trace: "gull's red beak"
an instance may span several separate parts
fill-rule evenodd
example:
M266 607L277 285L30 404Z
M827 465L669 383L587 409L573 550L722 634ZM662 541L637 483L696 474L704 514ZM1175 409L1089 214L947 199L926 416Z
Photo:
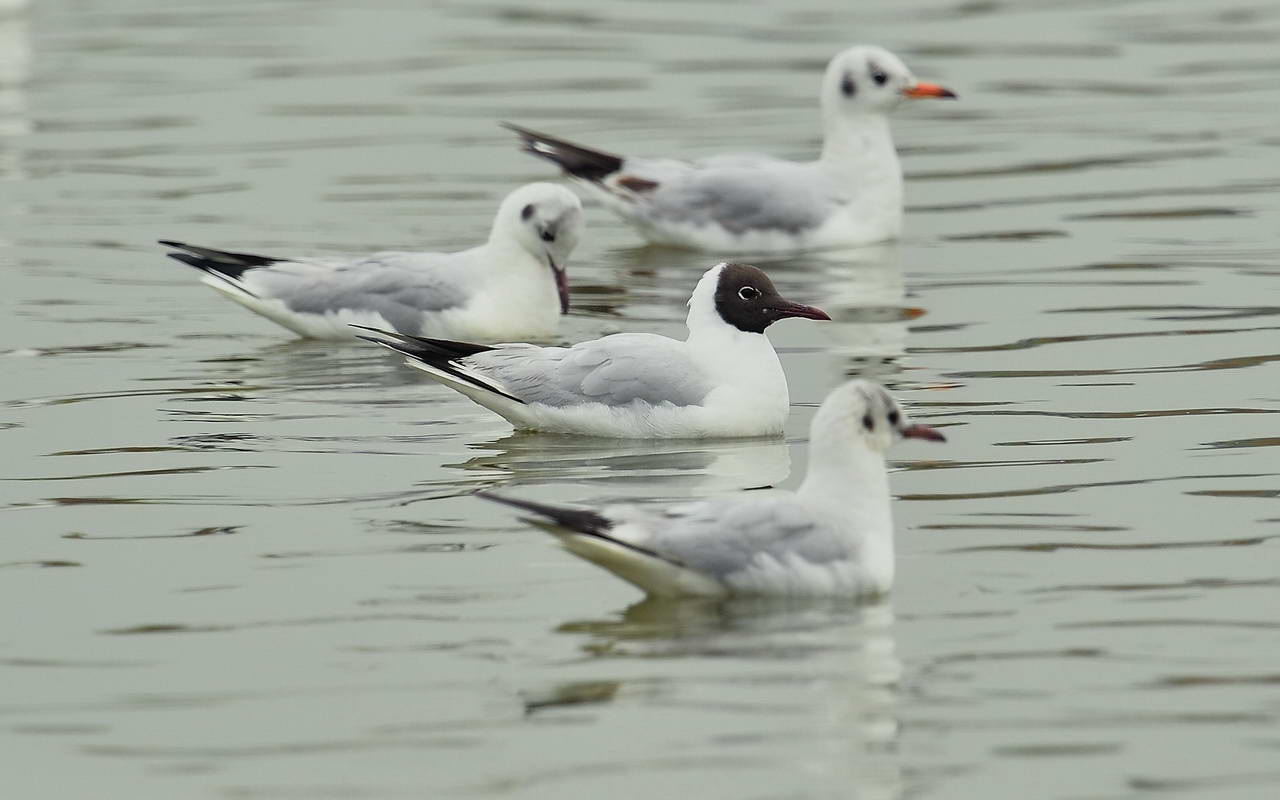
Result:
M827 313L816 307L784 301L769 309L780 319L788 317L798 317L819 320L831 320Z
M900 430L900 434L905 438L913 438L932 441L945 442L945 437L941 432L934 428L923 424L913 424Z
M909 98L931 98L954 99L958 96L950 90L937 84L921 82L902 90L902 94Z
M562 314L567 314L570 307L570 302L569 289L566 269L558 266L552 260L551 265L559 298L561 311Z

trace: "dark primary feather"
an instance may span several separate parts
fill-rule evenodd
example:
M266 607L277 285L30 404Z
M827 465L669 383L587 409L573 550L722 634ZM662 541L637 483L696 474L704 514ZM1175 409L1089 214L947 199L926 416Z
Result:
M577 533L608 538L605 534L612 528L612 523L606 518L591 510L555 506L481 491L476 493L478 497L533 513L551 520L559 526Z
M550 521L557 527L571 532L594 537L642 554L648 556L675 564L679 567L679 562L650 550L610 536L609 532L614 525L610 520L591 510L555 506L504 496L478 490L476 496L525 511L531 512ZM542 524L535 520L535 524Z
M401 334L354 324L349 327L374 332L377 336L359 336L359 338L383 346L408 358L433 367L469 384L520 403L525 402L493 386L479 381L458 369L453 362L458 359L495 349L488 346L470 343Z
M490 346L465 342L409 335L386 331L378 328L353 324L349 327L372 332L393 342L386 342L370 337L359 337L371 341L384 344L395 344L397 351L409 356L424 357L429 354L444 355L450 358L460 358L495 349Z
M586 147L509 123L503 122L503 126L514 132L520 137L525 151L555 163L571 175L590 181L599 181L622 168L623 159L615 155Z
M187 251L180 253L167 253L169 257L204 271L238 279L248 270L277 263L283 259L252 254L238 253L201 247L170 240L159 240L158 244Z

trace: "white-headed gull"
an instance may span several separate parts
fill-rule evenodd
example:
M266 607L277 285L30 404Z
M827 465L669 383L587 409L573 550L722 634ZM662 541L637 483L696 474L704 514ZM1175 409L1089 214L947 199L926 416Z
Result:
M856 46L835 55L827 68L820 93L824 138L822 153L816 161L795 162L754 154L716 156L693 162L616 156L513 125L506 125L520 136L526 151L556 164L653 243L722 253L777 252L855 246L895 238L900 234L903 209L902 174L886 115L907 98L954 98L956 94L938 85L919 82L896 56L880 47Z
M931 427L909 422L897 403L879 384L857 379L834 390L823 403L811 424L808 473L796 492L749 492L661 509L628 505L608 506L599 512L554 506L487 493L482 496L535 514L529 521L555 534L566 548L655 596L722 596L730 594L810 596L829 595L868 596L888 592L894 577L893 527L885 452L902 437L944 441L943 435Z
M167 255L203 271L202 282L253 311L305 337L327 339L353 337L352 324L389 328L404 334L493 341L547 336L556 330L560 315L568 310L567 260L582 235L584 224L580 200L561 185L534 182L510 193L500 205L486 243L455 253L385 251L354 260L283 258L220 251L171 241L159 243L180 250Z
M689 299L688 338L683 341L648 333L620 333L566 347L543 347L527 344L479 345L378 332L371 340L405 356L407 363L507 419L518 429L615 437L676 438L760 436L781 434L790 407L785 374L764 329L784 317L830 319L822 310L783 299L763 271L749 265L720 263L705 272Z

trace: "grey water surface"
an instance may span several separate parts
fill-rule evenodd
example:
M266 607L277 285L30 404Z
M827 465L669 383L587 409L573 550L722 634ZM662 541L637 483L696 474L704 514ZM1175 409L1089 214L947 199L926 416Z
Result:
M896 2L564 1L46 0L0 12L0 734L5 797L24 798L871 798L1272 798L1280 796L1280 164L1280 6L1273 2ZM306 343L215 295L152 243L160 237L266 253L462 247L484 236L499 198L517 184L553 176L494 123L506 119L623 152L696 156L745 149L803 158L817 149L816 87L827 58L853 42L883 43L961 99L903 107L894 125L908 180L908 232L896 245L762 262L787 296L828 309L835 323L788 320L770 332L790 376L794 409L785 441L635 443L513 434L502 421L363 344ZM907 445L894 454L900 580L881 604L653 603L469 493L487 487L552 501L667 500L799 480L814 406L847 375L875 376L950 442ZM681 334L685 297L711 257L644 247L634 233L592 205L587 238L570 267L575 308L562 332L566 341L623 329Z

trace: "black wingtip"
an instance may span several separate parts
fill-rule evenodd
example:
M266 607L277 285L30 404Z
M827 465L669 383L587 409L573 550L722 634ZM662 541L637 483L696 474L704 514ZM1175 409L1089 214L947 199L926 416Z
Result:
M238 280L244 272L220 268L206 259L200 257L187 252L167 252L165 256L199 270L203 273L220 279L234 286L237 291L255 298L260 297Z
M348 327L358 330L367 331L377 336L371 336L356 334L357 338L372 343L379 345L401 352L395 346L397 342L404 337L396 333L373 327L350 323L348 323Z
M259 255L218 250L184 243L172 240L157 240L160 245L184 251L180 253L171 252L166 254L174 259L206 272L215 273L224 278L241 279L244 273L250 270L271 265L283 259Z
M368 331L384 337L395 339L400 339L404 337L401 334L374 327L361 325L352 323L348 323L348 327L360 330ZM371 337L361 336L358 338L374 341Z
M523 126L507 121L498 121L499 126L509 130L523 137L533 139L553 139L553 137Z
M472 492L475 496L537 515L537 519L528 519L530 523L554 533L565 531L592 537L632 551L682 567L683 563L641 546L611 536L610 532L614 526L613 522L599 513L590 510L549 505L510 497L483 490Z
M491 346L441 339L435 339L395 333L359 325L350 325L350 327L371 331L384 338L376 338L357 334L357 338L379 345L401 355L413 366L424 365L445 373L462 382L521 404L527 402L495 385L479 380L472 374L460 369L456 362L469 356L495 349Z
M573 532L596 536L601 536L607 533L613 526L612 522L603 516L590 510L556 506L506 496L483 490L476 490L475 496L524 511L532 513L550 520L559 526Z
M402 335L376 328L353 324L347 324L352 328L370 331L377 334L377 336L371 336L356 334L356 338L381 346L403 356L421 361L428 361L424 354L415 350L408 338Z
M622 168L623 160L620 156L585 146L507 122L499 122L501 126L513 131L520 137L524 151L556 164L568 174L584 180L598 182Z
M405 342L358 335L357 338L382 347L411 361L438 367L450 371L447 367L447 362L438 363L421 353L413 351Z
M491 350L492 346L435 338L418 336L352 323L347 323L349 327L374 333L381 336L409 344L441 350L458 350L465 351L469 354Z
M533 143L546 137L540 133L516 124L506 121L500 121L497 125L514 133L520 138L522 145L527 152L536 154L538 152L533 149Z

